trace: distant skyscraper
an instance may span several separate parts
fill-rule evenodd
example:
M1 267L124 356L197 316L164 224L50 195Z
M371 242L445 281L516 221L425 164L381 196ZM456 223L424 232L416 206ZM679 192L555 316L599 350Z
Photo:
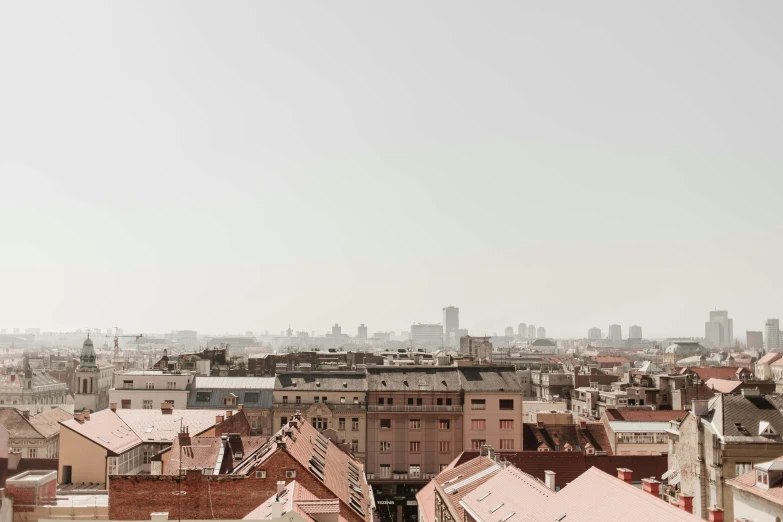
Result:
M545 327L538 327L536 333L537 338L540 339L545 339L546 337L546 331Z
M528 326L528 328L527 337L532 339L536 338L536 327L532 324Z
M449 306L442 309L443 315L443 336L442 345L450 347L458 350L460 341L458 332L459 328L459 308L451 306Z
M602 333L600 328L595 327L588 329L588 340L599 340L602 338L601 333Z
M763 332L759 331L746 331L746 343L748 349L755 349L759 350L764 348Z
M332 328L331 332L333 336L339 336L342 334L340 325L336 323Z
M526 337L527 335L527 325L524 323L519 323L518 328L518 336L522 338Z
M358 330L358 338L362 339L366 339L368 330L366 326L363 323L359 325Z
M710 320L705 323L705 336L709 343L716 347L729 347L734 345L733 326L733 320L728 317L728 311L710 311Z
M765 327L765 347L767 351L779 349L781 348L781 334L778 319L771 318L766 320Z
M622 341L622 330L621 325L614 324L609 326L608 331L608 339L614 341Z
M631 339L639 340L643 338L642 335L642 327L637 325L634 325L629 327L629 334L628 338Z
M505 328L505 336L508 337L513 337L514 335L514 330L512 326L509 326Z
M442 346L443 338L443 326L439 324L415 324L411 326L411 338L414 348L435 348Z

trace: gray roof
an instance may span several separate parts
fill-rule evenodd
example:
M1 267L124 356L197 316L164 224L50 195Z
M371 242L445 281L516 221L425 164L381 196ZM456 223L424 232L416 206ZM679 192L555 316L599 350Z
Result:
M777 434L783 434L783 396L777 395L769 395L749 396L726 394L720 394L711 399L709 414L705 419L721 437L728 441L759 442L783 442L780 437L774 438L760 437L759 427L762 422L767 422Z
M339 391L343 390L352 391L367 391L367 380L364 372L349 372L327 371L323 372L313 371L300 372L277 372L274 381L274 389L279 390L293 390L308 391L306 390Z
M247 377L233 376L219 377L195 376L194 388L200 390L219 389L230 390L245 389L250 390L273 389L275 384L275 378L271 377Z
M521 393L522 389L513 367L460 367L459 372L461 380L462 389L467 392L486 391L500 391L517 393Z
M385 367L367 367L368 391L409 391L416 390L457 392L461 390L461 384L458 369L454 367Z
M531 346L547 346L552 347L557 346L555 342L549 339L537 339L530 343Z

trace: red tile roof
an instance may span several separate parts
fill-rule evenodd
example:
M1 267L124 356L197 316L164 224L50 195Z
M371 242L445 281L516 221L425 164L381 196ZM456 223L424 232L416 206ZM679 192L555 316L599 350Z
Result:
M756 486L756 470L753 469L741 475L726 481L727 484L735 488L764 499L779 506L783 506L783 483L771 484L767 490ZM775 461L783 461L783 457L778 457Z
M782 354L777 352L772 352L765 354L762 358L757 361L758 364L769 364L776 361L781 358Z
M498 474L503 469L500 465L489 457L476 455L477 456L453 468L439 473L433 480L435 494L439 495L455 517L455 520L464 520L464 509L460 502L462 498L486 482L492 477Z
M743 381L731 380L720 379L714 378L710 378L704 383L707 387L715 391L722 393L733 393L737 392L739 388L743 385Z
M340 502L337 498L327 499L320 499L295 480L286 485L279 498L282 503L282 513L295 512L307 522L317 522L312 515L323 514L338 514ZM278 497L276 493L243 518L243 520L263 520L272 518L272 505ZM341 516L339 520L345 520Z
M585 461L587 468L595 467L611 475L616 476L618 468L630 469L633 473L633 481L637 482L644 478L655 477L659 479L668 469L668 455L614 455L612 456L586 456Z
M732 380L733 379L738 379L742 373L751 373L748 368L736 367L687 367L682 370L681 373L695 373L701 380L705 381L711 378L724 379Z
M609 421L667 421L674 420L678 418L685 418L686 410L649 410L622 408L616 409L606 409L606 415Z
M225 448L221 437L192 437L189 444L184 445L180 450L180 443L178 438L174 440L171 447L165 450L169 455L166 468L162 470L162 475L178 475L180 470L195 469L202 470L206 468L212 468L214 474L228 474L268 441L268 437L253 436L235 437L229 436L225 443ZM241 458L235 459L236 453L241 453ZM180 455L183 457L180 468Z
M585 460L585 455L581 452L552 452L525 451L521 452L502 452L501 457L524 472L529 474L543 481L547 470L556 472L556 484L561 486L576 479L580 475L586 471L587 467ZM478 456L478 452L462 452L459 463L464 463L474 459Z

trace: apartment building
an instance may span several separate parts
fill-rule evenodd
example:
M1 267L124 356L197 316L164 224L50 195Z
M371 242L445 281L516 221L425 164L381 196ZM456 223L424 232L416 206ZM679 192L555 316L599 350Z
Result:
M250 434L269 436L278 429L274 424L272 418L273 392L275 379L271 377L244 377L238 376L216 377L196 376L191 386L188 402L188 409L210 409L233 408L241 405L250 425Z
M0 440L6 444L5 448L20 458L29 459L54 459L58 458L59 440L59 422L70 419L72 415L59 408L54 408L38 414L31 416L29 411L10 407L0 408L0 424L8 432L8 441Z
M345 444L359 461L364 462L367 451L366 435L367 431L367 375L363 372L352 372L317 371L313 372L278 372L274 379L274 396L273 423L274 429L285 426L294 416L297 411L317 429L330 435L333 431L337 442Z
M523 402L522 389L512 366L504 367L476 367L459 367L459 375L464 396L463 427L463 451L478 451L483 445L489 445L500 451L519 451L522 447Z
M372 486L377 503L395 511L399 509L405 518L410 519L417 516L415 497L417 491L463 451L463 412L460 374L458 367L367 367L367 445L366 468L368 481Z
M157 370L132 370L114 373L114 387L109 390L109 403L115 405L120 409L157 409L161 403L168 403L177 409L186 409L188 401L188 389L196 373L184 371L177 371L173 372Z

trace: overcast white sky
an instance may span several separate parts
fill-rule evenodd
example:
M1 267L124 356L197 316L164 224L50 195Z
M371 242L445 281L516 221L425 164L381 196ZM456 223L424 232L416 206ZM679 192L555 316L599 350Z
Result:
M590 326L641 324L647 335L703 335L709 309L726 307L735 320L735 333L762 328L766 317L783 317L781 262L783 254L783 133L782 2L446 2L2 2L0 10L0 327L39 327L49 330L118 326L147 332L186 328L212 333L293 329L324 331L337 321L351 334L361 321L373 331L408 329L412 322L440 322L442 306L460 306L462 325L475 333L491 333L521 322L545 325L552 336L584 336Z

